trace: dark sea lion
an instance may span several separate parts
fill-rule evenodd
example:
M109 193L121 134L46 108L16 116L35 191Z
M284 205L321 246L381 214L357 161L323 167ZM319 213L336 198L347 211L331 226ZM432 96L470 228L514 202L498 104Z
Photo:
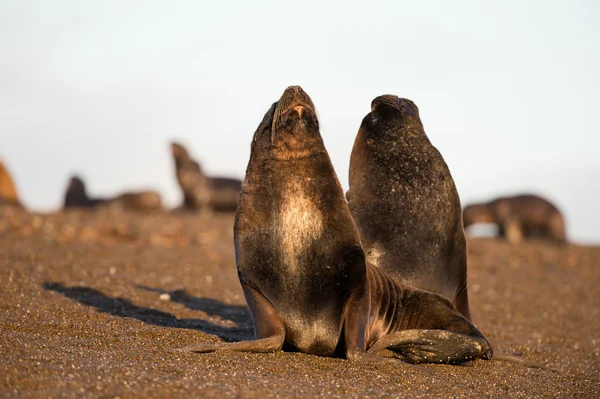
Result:
M383 95L372 100L371 111L363 119L355 141L350 160L348 201L350 210L359 230L368 261L412 286L439 294L451 300L456 307L467 319L471 320L467 288L467 268L466 241L461 216L461 206L456 187L448 167L439 151L429 141L419 116L419 110L412 101L392 95Z
M124 209L144 211L153 211L162 209L161 195L154 191L127 192L112 198L91 198L88 196L85 184L82 178L78 176L71 176L66 192L63 205L65 209L70 208L95 208L99 206L106 206L115 209Z
M389 275L382 269L366 263L358 232L351 216L340 185L321 137L315 108L309 96L298 85L286 88L278 102L274 103L255 132L251 147L251 152L234 225L234 239L238 274L253 320L256 340L230 343L206 343L190 345L179 350L191 352L210 352L218 350L265 352L287 349L322 356L340 355L352 360L391 361L375 353L390 349L395 357L410 362L460 363L473 359L492 357L492 349L483 335L442 296L406 286Z
M76 207L85 208L92 208L107 202L106 199L97 198L93 199L88 196L85 184L82 178L78 176L71 176L64 198L63 205L63 209Z
M197 161L192 158L186 148L180 143L173 142L171 145L171 151L175 162L176 176L184 198L183 207L190 210L201 210L208 209L221 212L233 212L237 209L241 187L241 181L233 178L215 177L209 177L204 174L200 165Z
M16 187L7 168L6 168L4 164L0 159L0 205L8 205L17 207L21 208L22 206L17 192Z
M547 238L562 243L566 242L565 223L564 218L556 206L542 197L530 194L525 194L509 197L502 197L486 203L472 204L466 206L463 212L464 227L479 223L492 223L498 225L498 235L506 238L512 242L519 242L522 238L537 237Z

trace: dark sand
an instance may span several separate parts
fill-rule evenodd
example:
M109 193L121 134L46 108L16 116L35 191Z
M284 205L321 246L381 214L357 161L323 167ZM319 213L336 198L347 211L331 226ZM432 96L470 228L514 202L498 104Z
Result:
M557 373L499 361L478 361L472 366L427 365L419 369L402 365L375 365L294 353L252 354L237 353L185 354L169 350L196 342L253 338L252 326L236 274L233 251L232 215L203 219L187 214L160 214L152 215L73 212L42 216L0 207L0 280L1 286L0 337L0 397L258 397L533 397L600 397L600 247L573 246L556 247L540 242L516 246L494 239L474 239L469 241L469 277L471 306L475 323L499 353L515 354L562 370Z

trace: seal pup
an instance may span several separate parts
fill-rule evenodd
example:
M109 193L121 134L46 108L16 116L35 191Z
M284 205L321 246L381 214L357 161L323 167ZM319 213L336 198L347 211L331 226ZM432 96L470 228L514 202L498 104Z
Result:
M283 348L321 356L341 355L350 360L397 361L376 354L381 351L390 349L396 358L409 362L461 363L473 359L489 359L493 351L484 336L442 296L406 286L394 279L382 269L366 263L358 232L350 214L344 195L321 137L316 110L310 97L297 85L286 89L279 100L271 106L255 133L251 145L251 152L234 225L234 238L236 261L240 282L253 320L256 340L230 343L203 343L190 345L178 350L189 352L212 352L218 350L269 352Z
M538 237L546 238L561 243L566 243L565 220L558 208L548 200L539 196L531 194L524 194L508 197L502 197L485 203L471 204L465 207L463 213L464 229L471 225L479 223L491 223L498 226L498 236L505 237L511 242L515 243L520 242L523 238Z
M189 210L206 210L208 209L219 212L233 212L237 209L241 187L241 181L233 178L217 177L205 176L199 163L192 158L186 148L181 143L173 142L171 145L171 150L174 160L177 180L184 198L182 207Z
M356 137L350 159L348 200L350 211L359 230L368 262L380 267L409 285L439 294L449 299L466 318L471 320L467 286L467 265L466 242L459 196L449 169L441 154L431 143L427 136L420 118L417 106L410 100L391 95L381 95L371 102L371 111L363 119Z
M7 168L5 166L1 159L0 161L0 205L9 205L17 207L22 209L22 205L17 192L16 187Z
M127 192L112 198L90 198L87 193L86 186L82 178L78 176L71 176L65 195L63 205L64 209L77 207L80 208L95 208L99 206L106 206L115 209L129 209L143 211L153 211L163 209L160 194L154 191Z

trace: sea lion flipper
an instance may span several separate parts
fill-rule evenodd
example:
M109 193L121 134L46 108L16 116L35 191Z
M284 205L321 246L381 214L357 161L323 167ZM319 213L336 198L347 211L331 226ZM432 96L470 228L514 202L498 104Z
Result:
M396 357L411 363L443 363L458 364L469 360L478 359L488 360L492 357L493 351L489 343L477 328L463 316L456 309L449 300L439 295L426 291L405 287L402 295L401 308L401 314L408 319L407 329L392 332L380 338L369 347L368 351L374 353L386 349L392 350Z
M402 365L406 366L419 367L408 363L405 363L397 359L381 356L366 350L365 345L365 338L366 320L361 316L368 307L369 296L365 295L364 292L359 291L353 295L346 306L346 310L344 328L344 339L346 346L346 358L350 361L363 361L371 363Z
M255 335L257 339L272 337L277 337L281 340L278 349L282 348L286 332L284 319L279 312L267 298L256 289L243 281L241 276L240 281L246 300L249 309L253 320Z
M518 356L509 355L505 354L498 354L494 353L492 360L496 360L519 364L532 368L537 368L551 371L556 372L560 372L559 369L548 366L522 358Z
M381 338L370 347L368 353L374 353L386 349L390 349L401 359L410 363L452 363L456 364L479 358L488 359L492 356L491 347L484 339L450 331L442 330L424 330L414 329L394 332Z
M177 348L176 351L202 353L208 353L223 350L241 352L266 353L280 350L283 343L282 337L278 336L272 336L266 338L250 341L228 342L213 342L193 344L181 348Z
M271 303L257 290L242 281L241 283L254 323L255 334L257 339L252 341L243 341L228 343L224 342L192 344L176 350L186 352L207 353L222 350L241 352L263 353L276 351L282 348L285 338L285 326L283 318Z

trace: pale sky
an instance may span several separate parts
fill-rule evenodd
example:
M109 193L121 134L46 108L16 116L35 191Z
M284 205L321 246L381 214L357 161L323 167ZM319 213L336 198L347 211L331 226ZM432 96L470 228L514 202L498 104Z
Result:
M429 139L442 153L455 179L463 204L506 194L532 192L544 195L558 205L567 217L569 237L578 242L600 242L600 119L600 2L589 0L421 1L315 2L245 1L211 2L189 1L57 1L0 0L0 155L12 173L24 203L34 211L53 211L60 206L69 175L76 172L85 178L91 195L113 195L125 190L157 189L171 207L180 201L168 145L172 139L185 143L209 173L243 178L252 134L272 102L276 101L287 86L299 84L310 94L320 115L323 137L343 187L347 188L349 156L357 130L374 97L389 93L412 99L418 105Z

